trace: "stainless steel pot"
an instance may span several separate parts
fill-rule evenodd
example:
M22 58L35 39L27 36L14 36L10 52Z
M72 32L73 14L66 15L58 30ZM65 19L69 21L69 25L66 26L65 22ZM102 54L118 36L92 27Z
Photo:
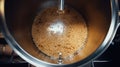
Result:
M40 54L33 43L31 36L31 27L34 19L38 12L43 9L49 7L56 6L57 4L57 0L11 0L0 0L0 25L4 36L6 40L17 54L25 60L32 64L36 66L45 67L53 67L70 66L68 67L82 66L94 59L101 55L109 46L114 37L118 27L119 27L120 23L119 24L118 7L118 0L65 0L66 5L69 6L70 6L77 10L83 16L86 21L88 28L88 40L86 44L86 46L81 52L82 56L80 57L83 59L78 58L78 60L74 61L69 62L71 63L65 64L57 64L51 63L48 61L47 63L42 57L41 59ZM51 61L50 58L49 60Z

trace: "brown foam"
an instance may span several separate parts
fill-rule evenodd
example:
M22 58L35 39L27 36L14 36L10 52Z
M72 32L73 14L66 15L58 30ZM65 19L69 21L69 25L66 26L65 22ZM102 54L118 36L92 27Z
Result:
M65 8L64 13L65 14L58 14L57 12L57 8L55 7L51 8L48 8L39 13L36 17L33 23L32 28L32 34L33 40L35 44L38 48L41 51L45 54L49 56L54 58L58 58L59 57L59 53L62 53L62 58L66 58L72 56L74 56L76 52L77 52L81 49L82 49L85 44L86 40L87 40L87 36L88 32L87 31L87 27L85 22L82 16L79 14L74 10L70 8Z

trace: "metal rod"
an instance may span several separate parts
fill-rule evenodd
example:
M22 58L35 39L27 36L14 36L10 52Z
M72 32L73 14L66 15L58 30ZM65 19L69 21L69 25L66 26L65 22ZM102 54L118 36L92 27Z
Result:
M64 0L59 0L59 8L58 6L59 10L62 10L60 11L64 10Z
M63 62L62 53L59 53L58 64L62 64Z

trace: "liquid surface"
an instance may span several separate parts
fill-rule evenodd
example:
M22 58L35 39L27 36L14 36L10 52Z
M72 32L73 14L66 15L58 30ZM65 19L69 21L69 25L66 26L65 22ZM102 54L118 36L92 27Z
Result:
M86 24L82 16L73 9L69 8L65 8L64 13L60 14L62 13L59 14L57 10L58 10L57 7L51 7L46 9L41 12L36 16L32 26L32 34L33 40L38 49L42 52L48 56L58 59L56 58L59 58L59 53L63 54L61 55L63 59L70 58L74 57L75 54L79 53L79 52L83 47L85 44L87 40L87 35L88 33Z

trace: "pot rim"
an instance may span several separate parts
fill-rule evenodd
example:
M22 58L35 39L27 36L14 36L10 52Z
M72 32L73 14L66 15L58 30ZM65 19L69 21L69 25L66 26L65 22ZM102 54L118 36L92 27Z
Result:
M111 4L111 23L107 34L104 40L101 45L96 51L86 58L82 60L79 62L78 62L71 64L63 64L57 65L59 64L53 64L46 62L40 60L27 53L24 49L22 49L19 45L14 39L11 34L10 34L6 24L5 18L5 14L3 11L3 13L0 11L0 23L1 21L0 25L2 26L0 26L2 30L3 36L4 34L5 39L16 53L22 58L32 64L36 66L45 67L62 67L60 66L65 67L63 66L71 67L83 65L83 66L88 63L92 60L96 59L98 57L108 48L114 37L118 27L119 27L119 24L117 23L118 21L117 22L118 14L118 3L117 5L118 0L110 0ZM0 6L0 10L5 10L4 9L5 4L5 0L1 0L3 4L3 5L2 9Z

